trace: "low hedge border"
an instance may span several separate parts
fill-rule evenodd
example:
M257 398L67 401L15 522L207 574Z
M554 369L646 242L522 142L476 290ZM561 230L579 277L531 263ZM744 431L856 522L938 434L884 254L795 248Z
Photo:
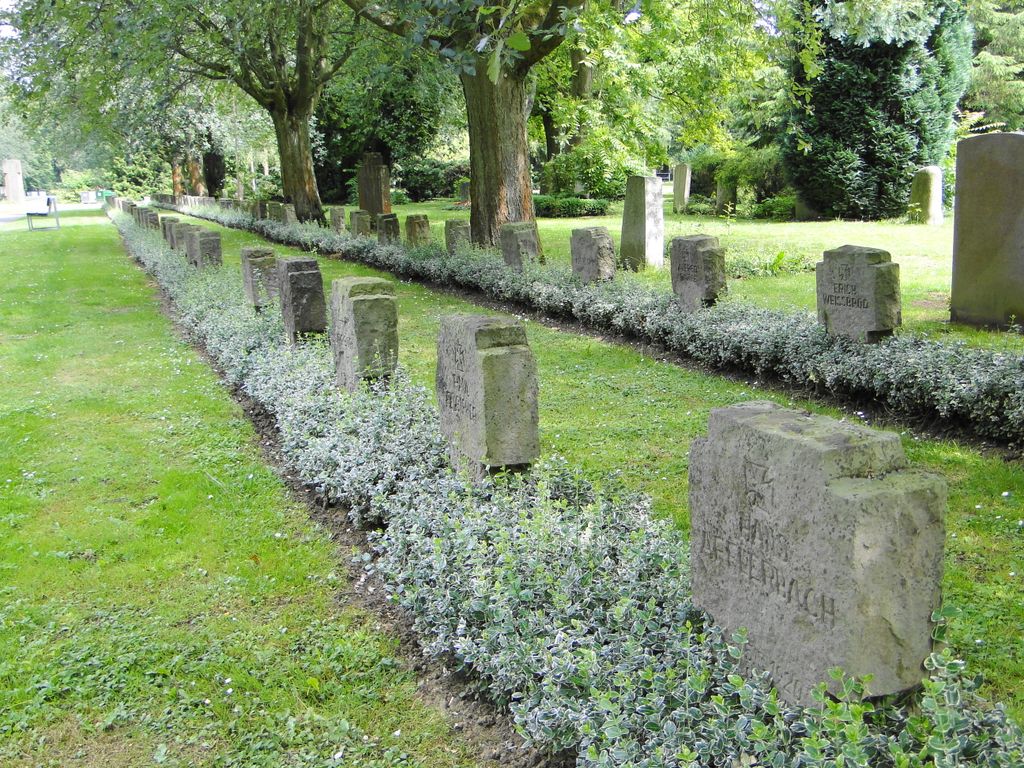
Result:
M370 536L376 555L364 567L378 569L395 601L411 612L425 654L453 662L495 701L508 706L524 736L551 752L574 750L580 768L682 768L686 766L1017 766L1024 760L1024 733L1001 709L977 698L976 685L948 650L931 655L922 693L905 701L859 702L861 683L844 679L839 701L819 694L820 706L805 708L783 705L761 675L739 675L742 635L727 642L690 600L686 544L672 528L651 518L648 501L613 484L598 488L553 458L526 474L467 484L450 470L429 392L411 385L400 369L391 383L349 394L334 386L330 353L323 342L294 347L285 344L280 313L273 307L257 315L244 303L238 274L226 268L195 271L154 232L140 229L125 214L112 214L130 253L144 264L175 303L182 322L202 342L228 378L275 416L285 460L329 501L348 509L353 522L386 526Z
M1024 444L1024 356L969 347L963 343L930 341L912 333L902 333L875 345L863 345L827 335L812 317L728 302L687 315L678 309L672 294L625 281L582 286L566 269L531 266L520 273L507 267L498 255L470 247L451 256L435 244L410 250L398 245L380 246L375 240L352 237L309 224L288 225L254 218L241 212L207 208L181 211L228 226L255 232L272 241L367 264L402 277L471 289L496 300L511 302L558 319L574 320L588 328L656 344L712 369L737 370L827 396L877 404L888 411L948 427L1012 446Z

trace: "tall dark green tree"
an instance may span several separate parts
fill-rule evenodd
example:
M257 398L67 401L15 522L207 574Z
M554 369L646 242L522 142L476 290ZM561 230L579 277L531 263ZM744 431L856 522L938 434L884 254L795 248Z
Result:
M898 10L872 16L864 3L824 2L803 22L821 25L821 47L817 77L807 77L806 66L795 66L795 92L805 95L805 102L794 110L790 132L784 151L785 164L803 201L824 216L859 219L877 219L902 215L906 209L912 177L918 166L941 163L954 137L956 105L967 87L970 72L972 31L963 6L958 0L931 0L901 14ZM858 6L864 15L854 15Z

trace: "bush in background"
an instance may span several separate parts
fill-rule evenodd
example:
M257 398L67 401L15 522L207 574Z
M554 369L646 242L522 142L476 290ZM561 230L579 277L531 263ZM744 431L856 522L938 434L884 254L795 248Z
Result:
M412 202L420 202L436 198L451 197L459 180L469 176L469 161L448 162L429 158L421 159L404 161L396 173L396 181L405 191Z
M557 218L563 218L606 215L611 205L610 201L605 199L587 199L547 195L535 195L533 199L536 217Z

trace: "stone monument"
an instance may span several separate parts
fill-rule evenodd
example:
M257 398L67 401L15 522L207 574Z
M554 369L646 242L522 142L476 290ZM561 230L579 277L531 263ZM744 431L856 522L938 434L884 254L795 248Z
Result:
M397 214L390 213L377 215L377 224L376 228L379 244L400 244L401 238L400 224Z
M823 261L816 264L817 306L818 321L830 334L849 338L855 341L876 342L892 333L901 323L901 306L899 265L892 262L890 254L880 249L850 245L824 252Z
M431 244L431 234L428 216L424 215L411 215L406 218L405 226L406 238L407 244L411 247L417 247Z
M868 696L888 695L915 687L925 675L922 663L931 651L931 613L940 606L947 487L940 477L909 469L899 436L765 402L750 402L710 412L708 437L694 440L690 455L691 558L693 599L727 634L746 627L749 641L744 656L745 669L766 670L787 703L811 706L813 688L824 681L835 691L827 670L839 666L847 675L870 676Z
M980 325L1004 326L1024 321L1024 206L1021 201L1021 191L1024 187L1024 133L993 133L966 138L957 144L951 307L952 321Z
M338 385L350 391L356 390L361 381L389 377L395 369L398 354L397 307L394 286L390 281L372 277L349 277L334 280L332 284L330 337Z
M369 237L372 233L372 229L370 215L367 211L361 210L355 210L350 212L350 232L352 236L361 237Z
M614 279L616 266L614 244L606 227L589 227L572 230L570 243L571 249L572 273L585 284Z
M521 270L527 262L533 262L542 261L539 237L536 221L506 223L502 225L499 232L500 244L503 259L506 264L514 269Z
M527 340L524 326L520 321L496 317L455 315L442 317L439 336L436 386L442 430L449 442L453 464L478 476L489 468L520 468L533 462L539 455L537 370L535 361Z
M277 284L282 315L287 339L292 344L299 342L304 336L326 332L326 308L321 274L316 258L280 258L277 263Z
M670 245L671 277L672 287L681 310L692 312L713 304L727 291L725 265L725 249L720 246L718 238L706 235L694 235L673 238Z
M736 187L720 181L716 183L716 206L715 210L717 215L724 215L735 214L738 200L738 192Z
M359 207L370 214L372 223L376 221L378 215L391 213L390 183L390 175L388 167L379 153L365 153L363 157L357 175Z
M332 230L337 233L345 232L345 211L343 207L336 207L330 209L330 222Z
M447 252L451 255L455 254L460 242L471 243L471 231L470 222L466 220L453 219L445 220L445 240Z
M241 252L241 267L243 279L243 286L246 296L256 311L260 311L278 296L277 279L277 260L273 249L268 247L242 247Z
M219 233L199 227L195 227L187 233L186 242L187 259L190 264L198 269L202 269L213 266L221 266L222 258L221 237Z
M662 180L656 176L651 177L631 176L627 181L620 242L620 252L622 263L631 270L637 271L648 266L661 267L664 261L664 222Z
M908 218L911 222L937 226L943 224L943 200L942 169L937 166L927 166L918 170L915 174L912 182L908 212Z
M690 193L692 173L692 169L690 165L686 163L682 163L675 166L673 174L673 213L682 213L686 210Z

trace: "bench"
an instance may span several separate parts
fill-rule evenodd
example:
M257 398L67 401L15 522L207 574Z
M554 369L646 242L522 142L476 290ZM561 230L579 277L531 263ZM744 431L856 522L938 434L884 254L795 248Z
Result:
M26 217L29 231L33 231L37 229L60 229L60 223L59 214L55 197L47 197L47 211L30 211L26 213ZM34 223L41 218L48 219L52 213L56 225L41 227Z

